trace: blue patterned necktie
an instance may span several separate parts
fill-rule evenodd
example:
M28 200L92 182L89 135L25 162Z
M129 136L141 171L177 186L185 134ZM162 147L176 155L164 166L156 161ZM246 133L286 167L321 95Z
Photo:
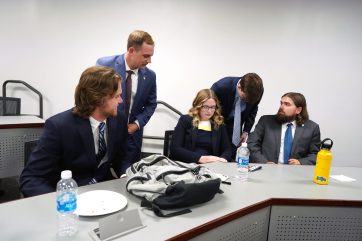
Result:
M98 148L98 152L96 156L96 159L99 164L105 155L107 150L105 139L104 136L105 127L105 123L103 122L102 121L99 125L98 130L99 128L99 135Z
M288 123L287 126L287 128L285 132L284 141L284 164L288 164L288 161L290 157L291 153L293 137L292 136L292 128L293 124L292 123Z
M235 104L234 119L234 123L232 139L232 143L236 146L238 146L240 142L240 123L241 119L240 106L240 97L237 97L236 103Z

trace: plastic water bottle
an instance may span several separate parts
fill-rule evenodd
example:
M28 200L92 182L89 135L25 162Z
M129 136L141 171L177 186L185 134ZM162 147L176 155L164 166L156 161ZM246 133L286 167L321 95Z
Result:
M70 237L76 234L78 227L78 216L75 212L77 205L77 189L78 187L76 182L72 178L72 172L69 170L65 170L61 172L61 180L57 184L56 199L58 215L58 237Z
M247 147L247 143L245 142L237 149L236 158L237 166L237 170L236 179L240 181L246 181L248 178L249 157L250 153L248 148Z

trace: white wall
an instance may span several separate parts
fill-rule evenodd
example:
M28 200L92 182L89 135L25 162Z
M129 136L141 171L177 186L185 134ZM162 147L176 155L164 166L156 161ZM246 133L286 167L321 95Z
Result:
M362 98L360 94L361 89L362 49L362 1L316 0L312 1L288 0L238 0L232 1L202 0L104 1L89 0L85 1L65 0L0 0L0 83L8 79L24 80L42 92L44 97L44 113L46 118L73 106L74 89L83 70L94 64L98 57L122 53L125 49L128 35L132 30L139 29L148 31L157 43L151 67L157 74L158 98L169 103L185 113L191 105L192 100L199 89L210 87L213 82L227 75L242 75L248 72L257 72L264 79L265 93L257 116L276 113L281 94L290 91L300 91L306 96L311 119L320 124L322 138L329 137L335 141L333 165L344 166L362 166L362 161L357 151L362 150L360 122ZM177 116L160 107L146 129L146 134L161 136L165 129L172 129L177 121ZM38 113L36 96L28 93L21 87L9 89L11 95L23 98L23 113ZM144 150L154 150L162 146L158 141L146 141Z

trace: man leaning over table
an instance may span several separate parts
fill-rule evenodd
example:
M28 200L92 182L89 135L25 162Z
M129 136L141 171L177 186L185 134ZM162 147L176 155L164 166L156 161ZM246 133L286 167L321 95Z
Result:
M316 161L316 155L319 150L320 140L320 132L319 125L309 119L305 97L299 93L290 92L285 94L281 97L280 106L276 115L266 115L261 117L254 130L249 136L247 143L250 150L250 162L265 163L269 163L297 165L315 165Z
M241 145L241 143L246 141L249 133L253 127L259 104L263 95L264 89L262 79L255 73L248 73L241 77L225 77L214 83L211 88L215 93L220 101L221 105L222 113L231 144L233 156L234 159L237 148Z
M117 110L118 105L122 102L121 95L121 78L112 68L96 66L87 69L83 72L75 91L75 107L52 117L46 120L43 133L36 148L31 154L27 163L20 177L20 189L24 196L32 196L55 191L57 183L60 179L61 170L71 170L75 181L80 186L117 178L120 173L121 164L125 156L125 151L127 144L127 121L125 115Z

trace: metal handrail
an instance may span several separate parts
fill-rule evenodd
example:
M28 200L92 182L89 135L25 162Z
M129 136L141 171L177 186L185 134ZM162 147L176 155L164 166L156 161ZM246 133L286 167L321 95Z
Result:
M180 116L182 115L182 112L179 111L172 106L167 103L163 101L158 101L155 103L160 104L161 104L165 106L171 110L173 111Z
M180 116L182 115L182 112L181 112L169 104L163 101L158 100L156 103L159 104L161 104L165 106L169 109L171 110ZM144 134L143 139L148 139L163 140L165 139L163 135L163 137L157 136L149 136L145 135Z
M43 98L41 93L36 89L27 83L23 81L19 80L6 80L3 84L2 89L4 98L5 96L6 98L6 85L9 83L19 83L24 85L34 92L39 96L39 113L38 117L43 118Z

